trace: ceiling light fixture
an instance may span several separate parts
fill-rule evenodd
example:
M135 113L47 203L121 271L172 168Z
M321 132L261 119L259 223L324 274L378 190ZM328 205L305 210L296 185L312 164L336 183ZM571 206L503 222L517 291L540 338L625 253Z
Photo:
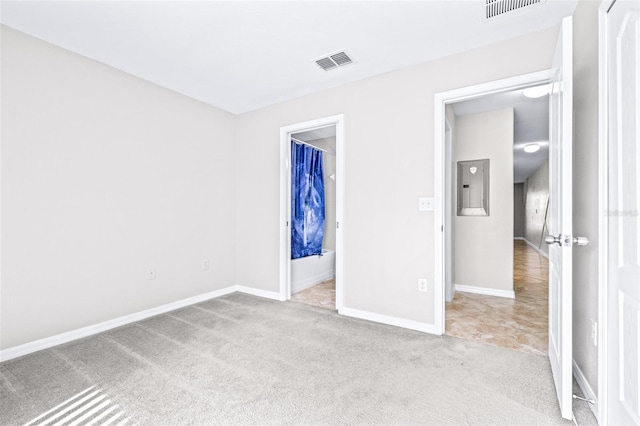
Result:
M530 98L538 98L549 94L550 90L550 86L547 84L539 86L537 86L528 88L523 91L524 96Z
M536 143L531 143L533 144L528 144L524 146L524 151L528 153L534 153L540 150L540 145Z

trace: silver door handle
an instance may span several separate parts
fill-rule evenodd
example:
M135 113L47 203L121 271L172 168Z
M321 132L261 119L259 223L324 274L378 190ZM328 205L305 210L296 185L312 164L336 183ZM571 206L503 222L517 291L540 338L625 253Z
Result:
M555 243L556 243L561 246L562 244L562 238L561 240L562 235L560 233L557 237L552 235L547 235L544 240L546 244L551 245Z
M573 240L573 244L580 246L585 246L589 244L589 242L588 238L584 237L574 237Z
M564 239L565 245L569 246L571 243L575 245L581 246L585 246L589 244L588 238L584 237L574 237L570 239L568 235ZM557 236L549 235L545 236L544 240L546 244L551 245L556 243L561 246L563 245L563 238L561 233Z

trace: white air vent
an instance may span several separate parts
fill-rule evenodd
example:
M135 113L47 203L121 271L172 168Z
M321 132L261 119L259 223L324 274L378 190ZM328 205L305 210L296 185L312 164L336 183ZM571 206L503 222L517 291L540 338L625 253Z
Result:
M316 64L326 71L342 66L352 63L352 59L344 52L339 52L317 60L316 59Z
M486 19L488 19L516 10L532 6L546 2L546 0L486 0Z

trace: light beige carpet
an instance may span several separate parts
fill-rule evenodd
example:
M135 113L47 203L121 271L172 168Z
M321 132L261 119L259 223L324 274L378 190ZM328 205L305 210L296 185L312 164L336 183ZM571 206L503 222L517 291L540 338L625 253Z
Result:
M124 421L145 425L278 424L569 424L560 418L547 358L450 337L440 337L343 317L334 312L291 302L276 302L236 293L0 364L0 425L23 424L45 413L36 423L48 420L100 424Z

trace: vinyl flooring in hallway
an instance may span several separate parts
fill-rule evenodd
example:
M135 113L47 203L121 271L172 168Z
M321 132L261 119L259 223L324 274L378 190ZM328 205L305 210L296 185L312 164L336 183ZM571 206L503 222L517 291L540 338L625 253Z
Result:
M291 296L291 301L302 303L327 309L336 310L335 295L335 279L331 279L303 290L299 292L295 293Z
M452 302L446 304L446 334L465 339L475 340L498 346L534 353L547 354L548 348L548 260L522 240L514 240L514 280L515 300L511 299L467 293L457 292Z

